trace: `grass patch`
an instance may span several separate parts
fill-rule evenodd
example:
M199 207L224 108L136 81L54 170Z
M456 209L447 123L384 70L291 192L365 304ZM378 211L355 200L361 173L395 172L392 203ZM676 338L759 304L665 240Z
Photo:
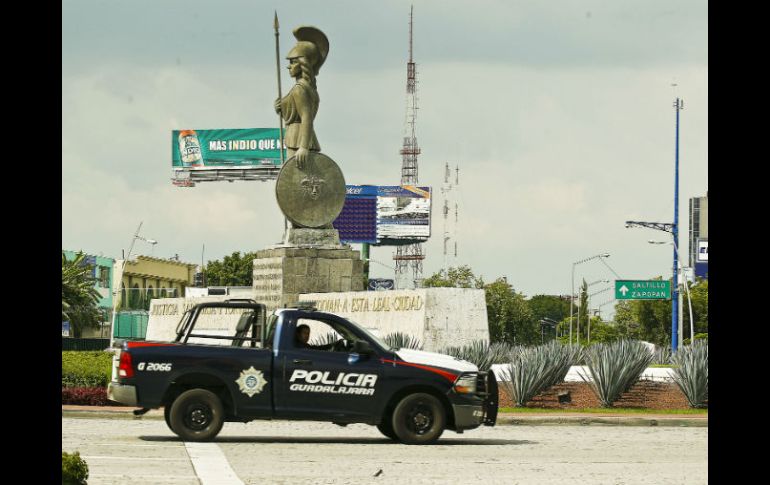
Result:
M675 368L676 366L669 364L652 364L647 367L654 368Z
M565 409L551 408L530 408L504 407L499 409L499 412L504 413L548 414L576 413L597 414L627 414L631 415L638 414L655 414L678 415L708 415L708 409L663 409L659 410L655 409L639 408L569 408Z

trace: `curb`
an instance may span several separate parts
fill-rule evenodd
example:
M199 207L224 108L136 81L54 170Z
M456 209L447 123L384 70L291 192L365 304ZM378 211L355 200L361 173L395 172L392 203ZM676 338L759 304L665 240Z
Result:
M497 425L576 425L580 426L589 425L612 426L635 426L650 427L654 426L667 427L708 427L708 417L670 416L594 416L580 415L574 416L564 415L541 416L501 414L497 420Z
M62 417L87 418L133 419L155 419L164 420L164 414L163 408L157 409L152 409L143 415L139 416L134 416L133 411L139 407L109 406L86 406L62 405Z

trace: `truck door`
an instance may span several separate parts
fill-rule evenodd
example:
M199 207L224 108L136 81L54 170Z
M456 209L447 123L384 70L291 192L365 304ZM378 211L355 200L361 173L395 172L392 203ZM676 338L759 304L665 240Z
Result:
M284 323L282 330L287 338L275 362L275 371L281 373L280 383L276 378L275 394L276 416L298 419L314 419L341 422L367 421L368 417L375 414L375 401L378 397L378 391L382 386L381 380L383 367L377 355L360 355L352 351L352 341L356 338L341 320L313 316L287 319ZM309 348L294 338L297 329L305 325L310 329Z

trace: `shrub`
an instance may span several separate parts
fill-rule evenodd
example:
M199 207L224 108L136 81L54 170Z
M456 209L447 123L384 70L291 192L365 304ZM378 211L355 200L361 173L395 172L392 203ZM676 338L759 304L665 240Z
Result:
M106 387L62 387L62 405L86 405L99 406L116 405L113 402L108 400Z
M86 480L89 475L87 463L80 456L79 451L71 454L62 451L62 485L83 485L87 484Z
M589 384L601 403L602 407L612 407L613 402L617 400L621 394L629 390L653 360L654 355L641 341L621 340L608 344L595 344L585 350L585 361L592 378L591 380L579 370L580 377Z
M404 348L418 350L422 350L422 343L415 337L399 332L395 332L387 335L382 340L391 347L397 349Z
M62 351L62 387L106 387L111 378L113 354L101 351Z
M702 408L707 407L706 401L708 400L708 345L707 340L696 340L692 346L681 347L672 358L672 362L676 365L673 369L673 379L685 396L690 406L694 408Z

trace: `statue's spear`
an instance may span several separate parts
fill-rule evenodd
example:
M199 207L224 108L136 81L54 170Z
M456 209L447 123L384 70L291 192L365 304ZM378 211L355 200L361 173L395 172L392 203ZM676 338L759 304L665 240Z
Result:
M277 16L277 11L275 11L274 22L276 53L277 79L278 87L278 98L282 100L281 86L279 42L279 24ZM284 150L283 121L282 115L279 113L279 121L280 149L281 164L283 167L284 161Z
M277 81L278 87L278 100L282 99L281 85L280 68L279 34L279 24L277 16L277 11L275 11L274 22L276 52ZM279 128L280 144L279 148L281 161L282 168L285 162L284 157L284 147L283 124L283 119L282 114L279 113ZM284 221L285 231L288 231L288 220L285 216Z

